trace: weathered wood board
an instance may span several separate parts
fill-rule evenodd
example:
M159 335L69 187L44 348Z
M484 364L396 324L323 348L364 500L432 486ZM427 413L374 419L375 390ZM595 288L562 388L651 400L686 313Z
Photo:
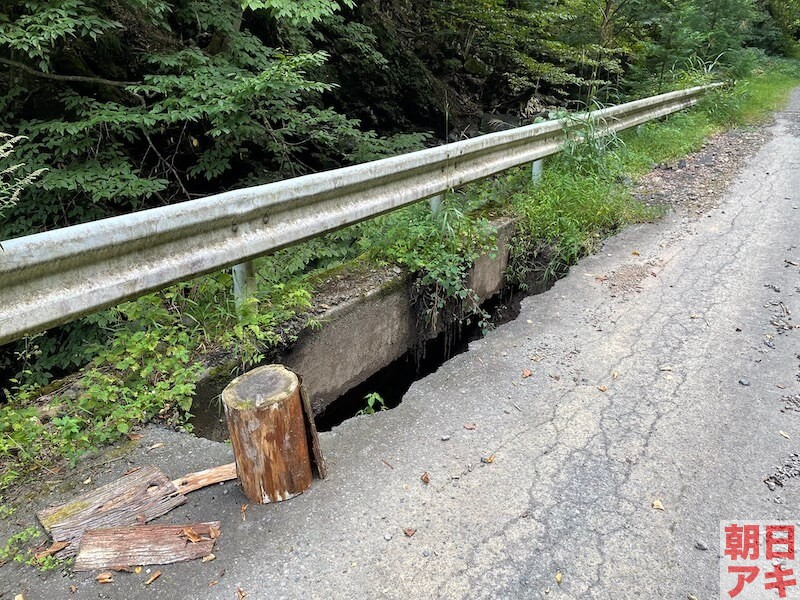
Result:
M68 542L67 546L54 554L59 558L67 558L75 555L86 530L108 527L148 522L168 512L186 501L186 497L177 491L175 486L161 470L152 466L145 466L117 480L86 493L67 503L40 511L37 516L42 525L50 534L55 542Z
M83 536L74 566L74 571L86 571L96 569L117 568L158 564L166 564L203 558L211 553L217 538L220 534L220 521L182 525L138 525L88 530Z

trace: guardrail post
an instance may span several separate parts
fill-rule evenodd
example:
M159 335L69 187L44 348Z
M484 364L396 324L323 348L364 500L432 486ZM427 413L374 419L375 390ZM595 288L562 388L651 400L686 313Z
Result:
M543 170L544 164L543 159L538 159L533 162L531 170L533 184L538 184L543 176Z
M441 210L442 200L442 195L437 195L431 198L430 198L429 202L431 210L434 214L439 212Z
M235 304L237 311L241 312L247 299L255 296L257 290L255 265L255 261L247 261L247 262L235 265L232 269L233 281L233 291Z

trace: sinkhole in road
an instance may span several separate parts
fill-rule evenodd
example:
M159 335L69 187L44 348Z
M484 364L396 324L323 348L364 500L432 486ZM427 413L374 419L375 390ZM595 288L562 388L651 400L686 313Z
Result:
M319 431L327 431L360 413L366 406L365 396L372 393L380 394L386 409L392 409L400 404L405 394L413 383L434 372L449 359L468 350L469 343L482 337L483 333L476 318L451 324L446 331L435 338L423 342L345 393L326 407L324 411L315 417ZM190 421L195 435L216 441L225 441L229 436L219 395L229 380L224 377L212 384L197 388L193 407L193 416ZM542 271L537 271L529 279L526 289L506 287L492 299L483 304L483 308L490 316L490 324L494 327L513 320L518 316L523 298L545 292L552 286L555 280L545 280Z
M433 373L448 360L468 350L469 344L484 335L476 318L451 324L446 332L422 343L420 347L409 351L338 398L315 418L319 431L328 431L348 419L360 414L367 406L366 395L374 393L379 394L387 410L397 407L413 383ZM552 283L537 281L524 290L507 288L483 305L483 309L489 314L492 328L513 320L519 315L522 298L541 293L552 287Z

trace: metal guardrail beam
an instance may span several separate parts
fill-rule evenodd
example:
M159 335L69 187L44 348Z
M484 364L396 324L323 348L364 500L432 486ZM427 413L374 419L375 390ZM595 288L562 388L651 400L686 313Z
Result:
M390 158L245 189L5 241L0 252L0 345L187 279L226 268L291 245L388 212L456 187L559 152L565 140L564 121L550 121L500 132ZM584 114L581 118L593 120L601 134L623 130L692 106L711 86L701 86L648 98Z

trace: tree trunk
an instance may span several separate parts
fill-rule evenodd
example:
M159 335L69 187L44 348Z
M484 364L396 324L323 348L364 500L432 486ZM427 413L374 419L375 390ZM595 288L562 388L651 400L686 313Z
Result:
M222 396L240 484L247 498L253 503L261 504L286 500L300 494L311 485L312 475L298 376L280 365L270 365L255 369L233 380L223 391Z

